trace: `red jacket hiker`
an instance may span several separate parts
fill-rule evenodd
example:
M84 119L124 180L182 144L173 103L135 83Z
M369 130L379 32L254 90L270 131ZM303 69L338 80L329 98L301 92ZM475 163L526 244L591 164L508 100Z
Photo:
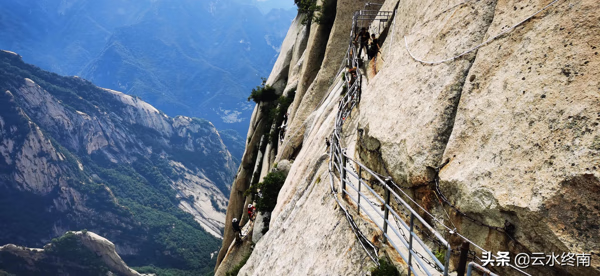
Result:
M256 208L251 204L249 204L248 207L248 216L250 220L253 220L254 219L254 215Z

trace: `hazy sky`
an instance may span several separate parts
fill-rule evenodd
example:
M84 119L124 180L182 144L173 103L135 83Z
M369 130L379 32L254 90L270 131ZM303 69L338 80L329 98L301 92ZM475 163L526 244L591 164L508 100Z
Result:
M295 0L249 0L252 2L256 3L263 12L267 12L274 8L281 8L288 9L295 8L294 1Z

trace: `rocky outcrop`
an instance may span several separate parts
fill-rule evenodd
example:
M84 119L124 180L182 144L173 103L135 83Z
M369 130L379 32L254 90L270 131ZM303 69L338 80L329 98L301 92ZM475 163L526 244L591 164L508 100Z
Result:
M267 133L272 126L266 126L264 122L265 115L262 111L260 105L256 105L254 111L250 120L250 124L247 136L247 142L243 157L231 189L231 192L225 220L225 228L223 238L223 245L217 257L217 268L225 256L228 246L233 240L234 233L231 229L231 222L234 217L239 218L244 214L245 200L243 194L250 186L250 182L254 174L254 168L264 160L271 160L269 159L258 159L259 151L261 156L265 153L260 150L260 143L263 138L263 134ZM301 63L299 60L306 47L308 28L302 24L303 16L299 16L294 19L281 48L281 54L278 58L274 66L273 72L267 81L267 85L273 85L279 94L288 93L296 87L298 82L299 70ZM268 169L270 165L265 163L264 167ZM282 90L281 84L286 85Z
M108 240L92 232L75 232L74 234L80 238L82 243L85 247L93 252L98 256L100 256L109 269L120 275L132 276L143 275L128 267L125 263L116 252L114 244Z
M77 275L77 273L85 272L93 276L97 267L87 267L84 265L71 263L73 260L66 259L53 249L55 245L51 243L42 248L29 248L18 246L11 244L0 246L0 263L5 271L11 273L26 273L32 275L41 275L40 272L45 273L59 273L62 275ZM117 253L114 244L106 239L92 232L72 232L76 240L87 250L98 256L104 265L113 273L117 275L128 276L139 276L148 274L141 274L134 270L128 267ZM40 267L46 269L46 271L40 271ZM70 250L76 250L76 248L70 248Z

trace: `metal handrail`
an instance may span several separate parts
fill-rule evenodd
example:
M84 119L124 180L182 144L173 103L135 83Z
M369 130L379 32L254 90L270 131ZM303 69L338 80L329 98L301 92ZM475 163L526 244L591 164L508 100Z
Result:
M395 243L390 239L388 234L387 233L376 221L369 213L370 212L365 212L365 213L378 228L382 231L384 235L397 252L401 257L403 260L407 261L407 259ZM409 270L415 275L417 275L412 265L409 265ZM353 201L357 202L350 194L349 195L345 189L344 191ZM371 207L375 209L372 204L368 201L367 202ZM432 275L427 271L425 271L428 276Z
M433 253L427 247L423 241L416 234L413 230L409 230L411 238L414 238L429 256L444 273L444 275L448 275L448 263L451 251L450 244L444 239L427 224L422 217L394 192L390 186L385 183L378 175L362 164L352 159L338 147L336 146L333 153L335 155L341 154L345 160L349 160L360 166L364 171L377 179L381 183L384 188L389 190L400 203L416 218L423 223L425 228L429 229L436 237L441 238L440 242L447 246L447 261L446 265L442 265ZM341 170L345 171L345 177L351 176L359 180L359 185L365 184L370 193L374 195L391 212L395 219L399 220L406 229L410 229L390 204L381 197L355 173L344 166L346 164L340 164L339 168L335 161L333 163L340 174L340 183L342 186L340 190L351 198L357 205L360 209L361 203L350 194L344 186L350 186L360 197L364 198L367 203L384 222L391 226L390 221L376 208L366 195L358 190L351 181L341 176ZM428 269L425 268L420 259L416 256L414 248L412 244L407 244L400 233L393 227L390 228L408 250L411 257L415 255L415 260L424 270L427 275L431 275ZM365 212L369 217L384 233L384 235L413 271L411 260L407 259L401 251L390 238L386 227L381 227L369 213ZM342 158L336 158L337 161L342 161ZM339 138L339 133L336 134ZM337 145L337 139L335 142ZM339 150L339 153L335 152Z
M398 189L400 193L422 210L425 210L418 203L392 181L382 179L382 176L374 172L361 163L347 155L342 145L341 133L346 118L350 116L354 107L358 105L362 83L362 74L360 70L356 70L357 77L339 102L338 112L334 120L334 130L331 136L330 157L329 166L331 190L337 203L346 214L357 237L373 261L377 263L363 242L373 249L375 246L367 240L356 226L351 216L335 194L339 193L335 187L334 178L338 176L341 194L345 194L357 204L359 215L361 211L361 204L360 197L365 198L369 206L374 209L376 214L383 218L384 226L382 227L374 220L371 214L365 212L378 228L382 230L385 238L396 250L409 267L409 275L414 272L412 257L418 257L413 246L414 239L433 261L434 265L422 256L419 256L435 269L441 270L445 276L449 274L449 263L452 250L449 242L422 217L395 191L394 187ZM360 58L353 43L358 20L369 20L373 21L380 16L389 18L394 12L387 11L364 10L355 12L353 20L348 49L336 78L341 74L344 65L358 68ZM403 227L409 230L409 244L405 242L404 231L401 236L395 228L391 227L395 235L399 237L403 244L409 251L408 260L389 237L386 226L391 225L388 219L389 211L397 222L401 222L402 226L396 224L397 228ZM370 175L383 187L386 194L386 200L382 199L362 178L362 174L350 171L346 166L348 161L354 162L365 173ZM428 236L436 245L447 247L445 265L440 262L414 230L414 226L423 235ZM362 185L368 188L369 192L382 202L386 210L383 215L373 206L373 202L360 191ZM400 216L391 204L390 198L391 194L396 201L398 207L403 208L402 212L405 217L410 215L410 227ZM494 276L498 276L473 261L469 266L469 271L476 269ZM442 224L452 234L456 234L464 240L474 245L482 251L486 251L452 229ZM358 179L358 189L347 179L349 175ZM358 195L356 199L349 193L345 186L349 186L356 191ZM419 225L414 225L414 217L427 230L419 229ZM347 73L343 81L348 84L351 76ZM423 266L419 258L415 258L418 264ZM437 222L441 223L432 215L425 211ZM511 266L523 274L528 274ZM428 275L430 275L427 269L423 267ZM433 237L426 233L431 232Z
M340 193L347 195L349 199L356 203L359 213L365 201L376 212L364 212L383 233L385 238L408 265L410 274L416 274L415 264L427 275L433 275L424 265L420 257L435 269L447 276L449 272L449 261L452 250L449 243L430 225L395 191L392 185L361 163L353 159L345 153L342 147L341 133L346 117L350 116L353 109L358 103L362 80L362 74L360 70L356 70L356 77L351 85L348 85L346 93L339 102L338 113L334 123L335 127L331 137L329 169L331 189L337 203L345 213L352 226L353 230L370 257L374 260L365 243L371 248L375 248L353 224L352 217L334 193ZM363 10L354 14L348 50L346 51L345 60L342 64L350 65L358 68L359 56L353 43L354 33L358 20L376 19L380 17L388 18L394 13L390 11L381 11ZM441 263L415 231L414 218L438 240L437 244L444 245L447 249L445 265ZM386 193L385 200L363 180L361 175L352 171L347 168L347 161L355 163L360 170L374 178L384 189ZM390 198L391 194L401 207L409 212L411 219L410 227L402 218L391 204ZM389 227L408 251L408 257L404 254L398 245L390 237L391 233L388 233L388 225L393 225L388 218L390 211L396 223L396 227ZM360 188L364 185L371 195L377 198L385 209L385 214L381 212ZM426 254L428 259L415 250L413 240L417 242ZM348 185L357 193L357 199L347 191ZM409 231L408 241L405 235L397 232L403 228ZM337 175L339 179L340 190L335 188L334 179ZM383 221L383 226L379 225L373 216L379 216ZM348 180L350 176L358 180L358 189L353 182ZM351 77L347 72L343 81L349 84ZM413 263L413 256L416 263ZM341 69L337 74L341 74Z
M358 179L359 183L362 183L369 191L373 195L387 207L391 211L393 216L406 228L408 229L410 228L403 220L395 210L390 205L386 204L384 199L379 196L369 185L359 178L357 174L350 170L346 169L347 173ZM421 238L417 236L414 232L410 232L411 236L413 236L417 241L429 255L433 257L434 262L440 267L445 267L441 263L435 256L427 247L424 243ZM451 251L450 245L447 241L443 243L447 246L448 253ZM363 195L361 192L352 185L351 186L354 190ZM349 182L346 180L347 184ZM443 241L445 239L440 239Z
M492 272L488 269L476 263L472 262L470 262L468 266L467 272L467 276L471 276L472 274L473 269L477 270L483 273L484 276L488 275L491 276L497 276L499 275Z

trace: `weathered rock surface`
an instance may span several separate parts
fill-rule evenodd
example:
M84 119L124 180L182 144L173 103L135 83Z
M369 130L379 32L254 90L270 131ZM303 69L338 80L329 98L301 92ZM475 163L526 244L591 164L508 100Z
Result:
M227 252L229 244L233 241L233 232L231 229L231 221L234 217L239 218L244 214L245 200L243 194L250 186L250 182L254 174L254 168L264 160L262 159L258 160L259 149L263 134L268 133L271 127L264 124L265 114L262 112L260 103L255 108L250 120L250 124L247 136L247 142L243 157L231 189L231 192L225 220L225 228L223 238L223 245L218 255L216 267L217 268ZM267 85L273 85L286 79L287 84L283 91L278 89L278 93L282 93L286 95L298 85L299 72L302 65L301 56L306 48L306 42L308 39L309 28L301 24L303 16L299 15L294 20L286 36L282 45L281 52L276 62L272 73L267 80ZM270 164L265 164L266 169L270 168Z
M384 23L377 74L364 78L361 101L344 126L344 142L350 154L379 173L391 176L395 182L413 188L406 190L419 204L477 244L492 252L509 251L512 255L527 252L592 254L590 267L535 267L525 270L533 275L595 275L599 273L600 210L597 203L600 199L600 104L599 84L600 4L592 0L566 1L471 1L451 3L445 1L389 0L383 3L382 11L397 8L395 20ZM310 26L306 50L290 60L290 79L298 79L296 100L290 110L291 118L284 142L279 145L275 162L279 165L284 158L294 160L273 212L267 234L260 238L241 275L260 275L275 274L298 275L364 274L369 269L359 261L366 256L360 247L354 248L355 238L337 211L329 194L324 139L331 133L341 87L335 77L346 49L352 13L363 5L338 0L336 19L325 46L318 24ZM436 200L434 180L439 176L440 192L464 214L459 213ZM441 63L428 64L415 60L440 61L460 54L487 41L485 45L461 57ZM460 246L462 240L440 228L453 247ZM514 29L510 28L551 3L550 7ZM502 275L520 275L514 269L494 268ZM466 218L463 214L492 227L481 226ZM458 259L452 258L451 268L455 269ZM357 134L357 129L363 130L362 139ZM258 160L264 165L271 166L270 162ZM277 82L277 74L269 81Z
M278 158L288 158L294 153L294 149L301 147L309 117L327 94L340 67L346 53L345 49L348 45L349 31L352 27L352 16L355 11L364 7L365 3L370 2L374 3L383 1L328 1L329 5L334 5L335 18L331 25L313 23L311 35L310 35L302 69L296 97L293 105L290 109L290 117L292 121L289 125L286 135L286 147L279 151ZM333 17L332 13L327 15Z
M464 86L453 130L444 155L450 161L441 172L442 187L453 194L452 198L463 211L476 214L489 224L500 225L507 219L518 226L514 237L524 247L533 252L566 252L583 253L596 252L600 246L600 209L597 204L600 199L600 127L600 98L598 92L600 88L600 59L595 48L600 44L599 25L588 23L600 21L600 4L596 1L558 2L555 7L523 27L479 50ZM541 4L514 3L497 4L494 19L488 31L488 36L501 32L504 25L511 25L540 8ZM560 273L571 273L575 275L590 275L599 272L568 267L558 267ZM592 257L592 268L600 268L600 259ZM464 223L464 231L475 232L474 226ZM499 250L502 246L489 241L488 246ZM479 241L484 242L485 235L479 235Z
M64 160L64 156L57 152L52 144L42 133L39 125L57 139L63 142L64 146L75 151L83 150L89 155L103 152L113 163L135 161L135 154L150 155L153 149L142 142L121 124L141 125L159 133L163 137L156 137L165 143L169 140L181 139L181 145L173 144L174 148L179 147L188 152L214 158L223 165L220 169L194 168L175 162L173 167L180 170L185 177L172 180L171 184L184 198L195 197L195 204L182 203L182 209L193 214L206 230L217 237L221 237L220 233L223 228L224 210L227 200L222 191L228 188L234 166L231 156L221 141L218 133L210 123L182 116L170 118L160 112L150 105L140 100L116 91L105 89L107 96L111 96L124 104L121 114L101 112L96 115L90 115L80 111L69 110L58 100L30 79L25 79L25 85L19 88L16 94L6 91L12 97L17 96L23 113L36 122L26 139L19 153L15 153L15 167L14 178L23 190L43 195L47 194L65 178L59 176L68 174L64 171L60 172L52 161ZM15 150L8 134L4 138L6 146L0 151L6 153L6 162L13 162L9 153ZM211 198L221 205L217 209L211 203Z

